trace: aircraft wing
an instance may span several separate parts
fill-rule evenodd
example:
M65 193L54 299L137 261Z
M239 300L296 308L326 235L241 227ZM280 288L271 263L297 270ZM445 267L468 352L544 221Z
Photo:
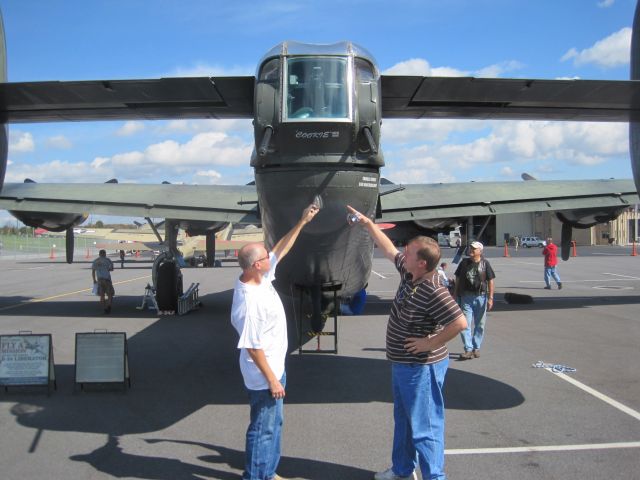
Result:
M620 122L640 119L640 81L580 80L542 80L462 77L431 77L382 75L382 115L386 118L404 118L408 119L431 118L542 120L609 121Z
M632 180L577 180L571 181L484 182L478 182L442 184L381 185L381 217L376 219L379 222L394 222L453 218L537 211L577 210L592 208L622 208L631 206L639 202L635 186Z
M9 183L4 185L0 194L0 208L7 210L36 212L85 213L122 216L168 218L185 220L218 221L245 224L260 224L260 219L257 210L257 196L255 186L235 186L173 185L169 184L153 185L131 184L57 184L33 183L15 184Z
M186 118L212 119L233 118L253 118L254 76L239 77L183 77L137 80L59 81L12 83L0 83L0 120L11 123L101 120L140 120Z
M496 78L397 76L382 75L382 115L386 118L440 118L601 121L627 121L640 118L640 81L506 79ZM236 118L253 118L254 76L237 76L233 77L178 77L155 79L127 80L20 82L0 84L0 119L9 123L68 121L194 118L207 119Z

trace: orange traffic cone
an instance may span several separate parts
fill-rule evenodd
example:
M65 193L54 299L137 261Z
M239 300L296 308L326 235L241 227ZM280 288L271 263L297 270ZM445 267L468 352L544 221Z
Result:
M635 239L632 244L632 249L631 256L637 256L636 245Z
M90 251L88 247L86 251L86 255L85 257L86 259L90 259Z
M504 246L504 252L503 257L510 257L509 251L508 248L508 244L506 240L505 239Z
M576 241L574 240L571 241L572 249L572 257L577 257L577 254Z
M53 246L50 251L50 257L48 258L52 259L55 259L55 249Z

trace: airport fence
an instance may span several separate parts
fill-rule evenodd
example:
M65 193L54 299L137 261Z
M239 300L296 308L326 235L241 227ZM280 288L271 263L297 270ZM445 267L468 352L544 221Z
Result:
M57 236L37 237L22 235L0 235L0 259L13 260L19 259L36 258L64 259L66 254L65 239L64 235ZM74 257L78 260L88 257L92 259L98 256L98 250L95 246L99 243L105 243L103 239L99 239L87 237L76 237L74 247Z

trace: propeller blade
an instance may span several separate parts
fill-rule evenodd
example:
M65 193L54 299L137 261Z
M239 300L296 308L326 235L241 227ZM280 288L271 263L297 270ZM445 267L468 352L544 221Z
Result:
M561 240L561 255L563 260L566 261L569 259L571 251L572 229L572 225L568 223L562 223Z

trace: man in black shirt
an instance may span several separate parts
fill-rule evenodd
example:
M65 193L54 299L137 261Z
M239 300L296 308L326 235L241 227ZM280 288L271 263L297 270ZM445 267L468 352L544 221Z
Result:
M477 241L470 243L469 258L465 258L459 265L455 273L456 279L454 296L458 302L467 320L468 327L461 333L464 348L464 352L459 359L464 360L480 357L480 349L483 339L487 315L487 311L491 310L493 306L494 288L494 282L495 274L490 264L483 256L483 244Z
M394 433L391 468L374 476L375 480L416 480L415 470L418 459L423 478L444 480L444 402L442 390L448 365L448 351L445 344L467 327L465 317L440 280L437 269L440 258L440 250L436 241L427 237L416 237L407 244L405 253L400 253L389 239L374 222L351 207L347 207L361 225L365 226L376 244L388 259L394 263L401 276L401 280L392 305L386 333L386 356L392 363L392 384L394 400Z

